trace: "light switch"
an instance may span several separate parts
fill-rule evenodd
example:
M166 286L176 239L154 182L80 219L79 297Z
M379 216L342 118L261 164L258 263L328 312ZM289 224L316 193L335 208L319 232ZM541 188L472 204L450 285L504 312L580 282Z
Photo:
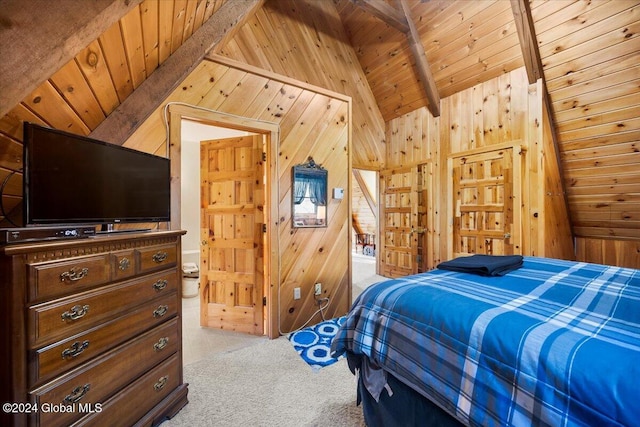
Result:
M338 199L340 200L344 198L344 189L342 188L334 188L333 191L333 197L334 199Z

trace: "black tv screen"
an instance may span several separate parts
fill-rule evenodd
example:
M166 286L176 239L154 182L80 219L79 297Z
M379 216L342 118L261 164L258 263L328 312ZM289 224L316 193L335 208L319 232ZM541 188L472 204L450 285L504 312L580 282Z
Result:
M24 225L55 224L106 224L136 222L170 221L170 160L165 158L124 147L24 122Z

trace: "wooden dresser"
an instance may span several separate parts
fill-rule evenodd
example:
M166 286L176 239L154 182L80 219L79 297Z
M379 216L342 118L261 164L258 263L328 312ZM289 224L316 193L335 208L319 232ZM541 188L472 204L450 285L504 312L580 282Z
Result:
M0 248L1 289L0 294L2 333L0 354L3 362L1 381L3 409L1 425L65 426L72 425L110 426L155 425L178 412L187 402L187 384L183 383L182 362L181 287L181 231L160 231L141 233L122 233L70 240L7 245Z

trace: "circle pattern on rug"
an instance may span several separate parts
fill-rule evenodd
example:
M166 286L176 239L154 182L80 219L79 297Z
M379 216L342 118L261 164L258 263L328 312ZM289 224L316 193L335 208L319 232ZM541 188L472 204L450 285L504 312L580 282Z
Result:
M322 323L318 325L317 326L316 330L318 336L329 336L334 337L337 332L339 328L338 324L336 323Z
M331 343L333 338L346 318L344 316L336 319L331 319L293 333L288 338L302 359L311 366L318 369L335 363L338 359L331 357L330 352Z
M303 347L308 347L313 345L317 343L319 339L318 334L312 331L302 330L297 333L293 334L289 340L295 345Z

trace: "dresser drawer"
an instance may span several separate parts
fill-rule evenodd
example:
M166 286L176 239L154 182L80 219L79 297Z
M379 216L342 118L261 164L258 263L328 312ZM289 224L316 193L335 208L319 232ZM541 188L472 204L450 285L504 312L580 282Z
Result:
M181 384L180 354L177 353L150 371L134 383L101 405L101 412L88 415L77 422L74 427L86 426L129 427L133 425L144 416L152 408L161 402Z
M76 296L31 306L28 310L27 327L28 325L30 348L33 349L69 337L73 334L96 326L100 323L122 315L131 309L165 293L170 293L177 289L178 276L176 270L171 270L82 293ZM163 310L159 310L158 316L162 315Z
M106 283L110 280L110 270L108 254L92 256L39 264L28 264L29 297L30 301L35 301L72 294Z
M40 411L37 416L41 426L66 426L87 414L81 410L94 408L113 396L130 383L173 354L180 348L178 329L179 318L175 318L128 342L108 353L58 379L30 393L32 399L41 409L44 405L64 407L66 411L51 412ZM163 382L158 378L145 376L144 380ZM168 339L166 346L159 346L158 343Z
M175 315L178 311L178 302L177 295L174 291L160 298L154 299L120 317L78 334L72 337L43 348L34 351L33 364L30 370L29 385L40 384L97 356L138 334L154 327ZM153 314L160 312L155 310L163 311L163 315ZM166 312L162 307L167 307Z
M137 270L136 254L134 250L129 250L127 251L120 251L111 254L112 265L111 269L112 273L112 278L114 281L128 278L136 274Z
M171 266L175 266L177 263L177 249L176 245L166 245L162 246L159 246L141 249L137 251L139 256L140 273L144 273Z

